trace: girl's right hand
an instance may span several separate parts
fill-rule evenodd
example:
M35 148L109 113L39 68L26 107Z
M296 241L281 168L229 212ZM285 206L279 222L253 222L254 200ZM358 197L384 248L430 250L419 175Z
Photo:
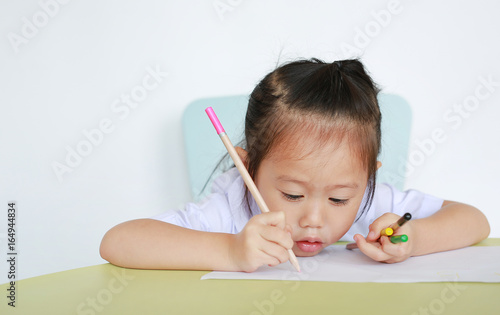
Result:
M290 232L285 229L285 216L284 212L270 212L257 215L250 219L242 231L234 236L229 249L230 258L235 267L239 270L247 272L252 272L263 265L275 266L289 260L289 255L287 250L292 248L293 242Z

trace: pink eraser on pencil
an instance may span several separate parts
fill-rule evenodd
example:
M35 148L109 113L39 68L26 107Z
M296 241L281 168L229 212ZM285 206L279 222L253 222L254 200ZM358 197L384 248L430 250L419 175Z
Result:
M208 116L216 130L217 134L221 134L221 133L225 132L225 131L221 124L212 107L209 107L205 109L205 110Z

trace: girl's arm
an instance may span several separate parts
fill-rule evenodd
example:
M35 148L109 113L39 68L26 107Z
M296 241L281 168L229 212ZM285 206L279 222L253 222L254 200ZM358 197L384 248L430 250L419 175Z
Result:
M103 258L111 263L122 267L144 269L177 269L200 270L253 271L263 264L276 265L288 260L288 250L293 244L291 237L285 230L285 217L283 212L274 212L254 216L240 233L236 234L205 232L189 229L152 219L142 219L125 222L114 227L104 235L100 248L100 253Z
M153 219L140 219L122 223L114 227L105 234L101 243L100 250L101 257L111 263L122 267L144 269L172 269L211 270L219 269L224 270L233 270L229 256L229 245L231 241L231 234L201 232L184 228Z
M429 217L411 220L403 226L399 228L395 234L407 234L409 239L407 243L392 244L387 236L383 236L379 238L381 230L395 222L400 217L392 213L387 213L376 220L370 225L370 232L366 239L358 234L354 237L361 251L374 260L391 263L402 261L411 256L416 256L465 247L476 243L488 237L490 230L489 224L483 213L474 207L469 205L451 201L444 201L441 209Z
M415 220L411 225L413 234L414 242L412 250L412 256L416 256L421 255L460 248L472 245L488 237L490 230L489 224L484 214L476 208L466 204L450 201L444 201L442 208L432 216L426 218Z

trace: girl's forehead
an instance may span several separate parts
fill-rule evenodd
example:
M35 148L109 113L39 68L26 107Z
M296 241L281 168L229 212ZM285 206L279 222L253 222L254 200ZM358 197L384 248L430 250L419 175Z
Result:
M307 113L297 111L293 112L287 112L278 120L274 126L269 126L274 130L271 134L272 141L264 159L273 159L275 162L280 160L299 161L313 158L320 163L328 163L333 155L340 156L344 159L348 159L353 167L367 173L369 166L376 157L372 153L371 137L366 135L373 132L370 126L360 124L345 117L330 117L316 113Z
M350 138L347 133L346 129L339 126L325 126L325 124L317 120L315 121L309 121L293 126L288 126L288 128L284 129L274 143L271 149L270 156L291 159L303 159L309 155L314 153L331 154L336 151L341 147L346 146L351 147L348 143Z
M360 167L363 165L361 157L349 142L347 136L340 139L333 138L329 140L324 140L313 137L295 137L276 145L270 152L269 157L271 159L275 162L292 161L298 161L313 160L318 163L327 163L333 160L349 160L352 164Z
M362 161L351 149L347 141L333 142L324 144L321 146L312 146L306 142L300 144L287 146L280 150L277 150L270 156L267 164L272 172L278 174L295 175L302 178L321 178L327 174L326 178L332 177L329 180L334 178L347 180L350 179L356 179L361 181L366 179L368 170L363 165Z

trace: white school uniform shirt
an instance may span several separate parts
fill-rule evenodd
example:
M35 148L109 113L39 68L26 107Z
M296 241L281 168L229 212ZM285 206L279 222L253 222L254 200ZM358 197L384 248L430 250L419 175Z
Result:
M183 209L170 210L151 218L191 229L209 232L217 232L235 234L240 232L252 216L261 213L253 197L249 194L250 214L245 197L245 188L243 180L236 168L232 168L215 179L212 186L211 194L199 203L187 203ZM390 212L400 215L410 211L413 219L428 217L440 209L443 203L442 199L414 190L400 191L390 184L377 184L371 206L359 217L362 212L365 201L362 202L358 211L357 220L340 240L345 241L352 241L355 234L367 235L369 225L376 219L386 212ZM365 199L367 194L365 191Z

